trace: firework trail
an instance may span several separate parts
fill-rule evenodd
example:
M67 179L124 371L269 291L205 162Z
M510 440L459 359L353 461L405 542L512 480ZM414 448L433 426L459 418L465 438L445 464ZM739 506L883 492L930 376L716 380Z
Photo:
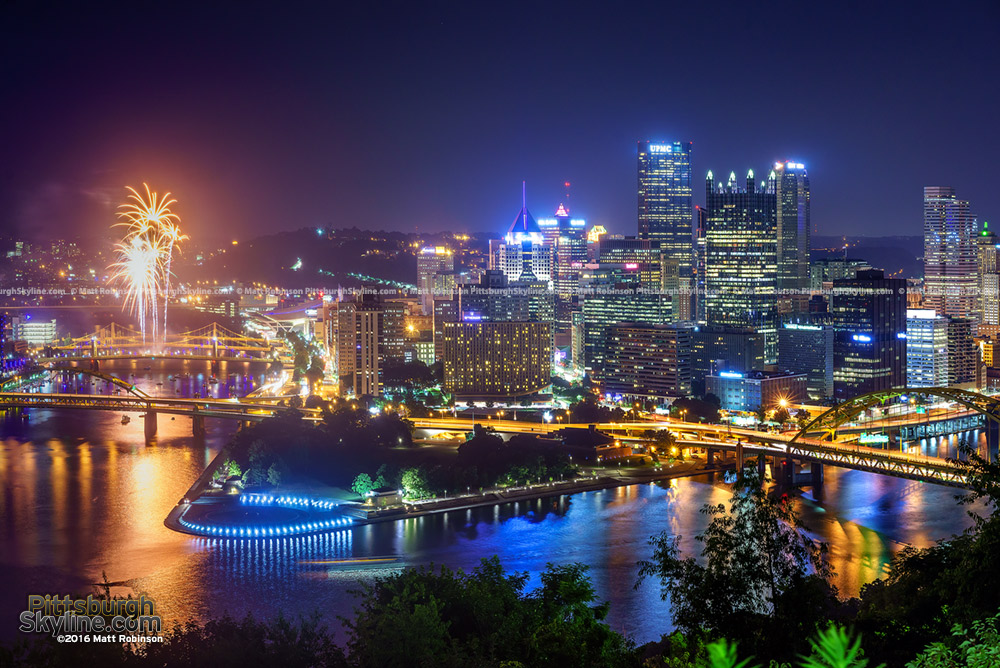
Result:
M145 197L129 186L130 195L117 214L121 220L113 226L126 227L124 238L113 248L117 261L111 265L113 283L120 285L125 293L124 308L138 319L144 343L148 330L153 341L157 341L159 302L159 296L163 294L163 317L162 330L165 341L172 254L175 247L188 236L180 234L179 226L180 218L168 208L176 202L168 192L161 198L144 183Z

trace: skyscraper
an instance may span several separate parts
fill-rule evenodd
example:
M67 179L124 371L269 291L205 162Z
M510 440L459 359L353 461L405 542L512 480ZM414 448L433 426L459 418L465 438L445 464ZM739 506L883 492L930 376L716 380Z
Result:
M692 226L693 209L691 171L691 152L692 146L691 142L657 143L642 141L638 143L638 229L640 237L658 241L666 258L677 260L679 275L687 280L691 276L693 257Z
M940 315L954 316L962 318L975 316L977 310L977 264L976 221L970 212L969 201L956 199L954 187L928 186L924 188L924 276L925 306L932 309Z
M778 333L778 365L781 370L807 374L807 382L806 393L810 399L825 401L834 395L834 371L833 366L834 332L832 327L813 324L785 323Z
M776 266L777 262L775 172L758 185L750 169L744 187L738 186L735 174L731 172L727 184L715 183L712 171L708 172L706 184L706 320L710 327L749 327L765 336L765 363L774 363L777 353Z
M431 315L433 311L433 303L435 299L449 299L455 283L454 273L454 257L451 249L439 246L433 247L428 246L421 249L417 256L417 267L418 279L417 284L421 304L424 315Z
M907 347L907 387L944 387L948 385L948 319L938 315L931 309L908 309L906 335Z
M552 218L537 220L543 236L543 243L552 249L552 276L555 293L556 328L558 333L568 333L571 325L571 315L576 299L581 272L588 259L586 232L586 221L581 218L571 218L568 209L561 203Z
M691 379L692 327L687 325L618 323L610 327L606 334L610 341L609 352L602 371L596 378L605 394L620 395L629 400L637 399L665 403L671 399L688 396L691 392Z
M445 390L460 397L485 398L514 398L529 395L539 391L551 384L551 372L550 323L528 322L466 322L444 323L444 350L443 369Z
M995 325L1000 325L1000 308L1000 275L1000 240L995 233L988 229L988 223L984 222L982 230L977 238L977 278L979 291L977 306L977 318L980 324Z
M778 309L780 313L794 313L803 314L808 312L810 273L810 188L808 176L803 164L789 161L775 164L776 219L777 227L777 287L779 292Z
M503 240L490 240L490 268L502 271L510 282L523 279L533 281L537 279L552 285L553 277L553 248L545 243L545 238L537 222L527 209L523 191L522 193L522 207Z
M841 279L833 281L830 309L836 331L834 342L834 390L836 400L846 400L865 393L906 386L906 281L902 279L886 279L881 270L858 270L854 279Z

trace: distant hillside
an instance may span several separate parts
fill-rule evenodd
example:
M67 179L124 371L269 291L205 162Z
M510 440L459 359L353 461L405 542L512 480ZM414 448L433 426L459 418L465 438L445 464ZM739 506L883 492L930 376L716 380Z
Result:
M847 257L866 260L874 267L882 269L890 276L905 278L919 278L923 276L923 236L887 236L883 237L865 236L813 236L811 258L818 259L844 256L844 246L847 245Z
M186 253L187 265L177 272L183 280L202 279L225 281L257 282L288 287L327 287L360 285L359 275L411 284L416 282L416 253L423 245L445 245L454 249L474 249L484 245L481 240L464 238L458 241L451 234L432 234L418 235L394 232L360 230L356 228L330 230L304 229L260 237L205 253L201 266L193 262L194 253ZM469 254L460 252L459 264Z

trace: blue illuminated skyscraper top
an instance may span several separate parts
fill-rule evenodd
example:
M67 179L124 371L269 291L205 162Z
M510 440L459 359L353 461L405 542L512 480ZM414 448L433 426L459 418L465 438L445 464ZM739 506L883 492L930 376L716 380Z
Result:
M640 141L638 145L638 231L640 237L658 241L666 259L677 261L679 277L689 279L692 272L693 247L692 234L693 211L691 158L692 142L659 143Z

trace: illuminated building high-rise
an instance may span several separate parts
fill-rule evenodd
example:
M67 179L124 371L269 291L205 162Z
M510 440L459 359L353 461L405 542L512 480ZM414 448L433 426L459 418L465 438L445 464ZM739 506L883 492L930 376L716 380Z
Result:
M778 309L780 313L794 313L803 314L808 312L810 273L810 188L808 176L803 164L789 161L775 164L776 221L777 229L777 267Z
M606 335L609 340L608 355L602 372L595 377L604 394L620 395L629 400L653 401L660 404L691 394L691 382L692 326L672 324L642 324L621 322L611 326Z
M679 274L685 280L690 279L692 273L693 253L692 228L693 212L691 158L692 143L687 142L659 143L640 141L638 145L638 231L640 237L659 242L661 250L668 259L676 260Z
M419 291L420 301L424 315L431 315L433 311L433 303L435 299L449 299L455 283L454 273L454 257L451 249L439 246L433 247L428 246L421 249L417 256L417 271L418 277L417 286Z
M926 186L924 190L923 206L924 228L924 304L940 315L954 316L964 318L977 315L977 234L975 217L971 213L968 201L957 199L954 188L941 186Z
M553 275L553 248L545 243L545 238L537 222L528 210L522 192L522 207L503 240L490 240L490 251L489 268L502 271L509 281L521 280L523 276L526 280L540 280L552 285Z
M518 398L538 392L551 384L551 372L550 323L528 322L492 322L467 320L463 322L449 322L444 324L444 349L443 370L445 390L462 398Z
M907 379L906 383L908 387L944 387L948 385L948 319L938 315L931 309L907 309L906 345Z
M776 265L777 260L775 174L771 173L765 181L757 183L750 169L744 188L738 185L735 173L731 173L726 184L715 182L712 172L708 172L706 183L706 320L710 327L750 328L764 335L764 363L774 363L777 353Z
M553 218L539 219L537 223L542 233L543 243L552 249L552 281L555 293L555 308L556 328L558 333L568 333L571 325L571 314L576 300L581 273L588 260L586 230L586 221L581 218L571 218L569 211L564 205L560 203Z
M988 229L988 223L984 222L982 230L977 238L977 280L979 289L977 307L977 318L980 323L993 326L1000 325L1000 240L995 233Z
M836 400L846 400L862 394L905 386L906 378L906 312L907 304L905 279L887 279L881 270L858 270L854 278L834 280L830 311L835 330L834 347L834 391Z

